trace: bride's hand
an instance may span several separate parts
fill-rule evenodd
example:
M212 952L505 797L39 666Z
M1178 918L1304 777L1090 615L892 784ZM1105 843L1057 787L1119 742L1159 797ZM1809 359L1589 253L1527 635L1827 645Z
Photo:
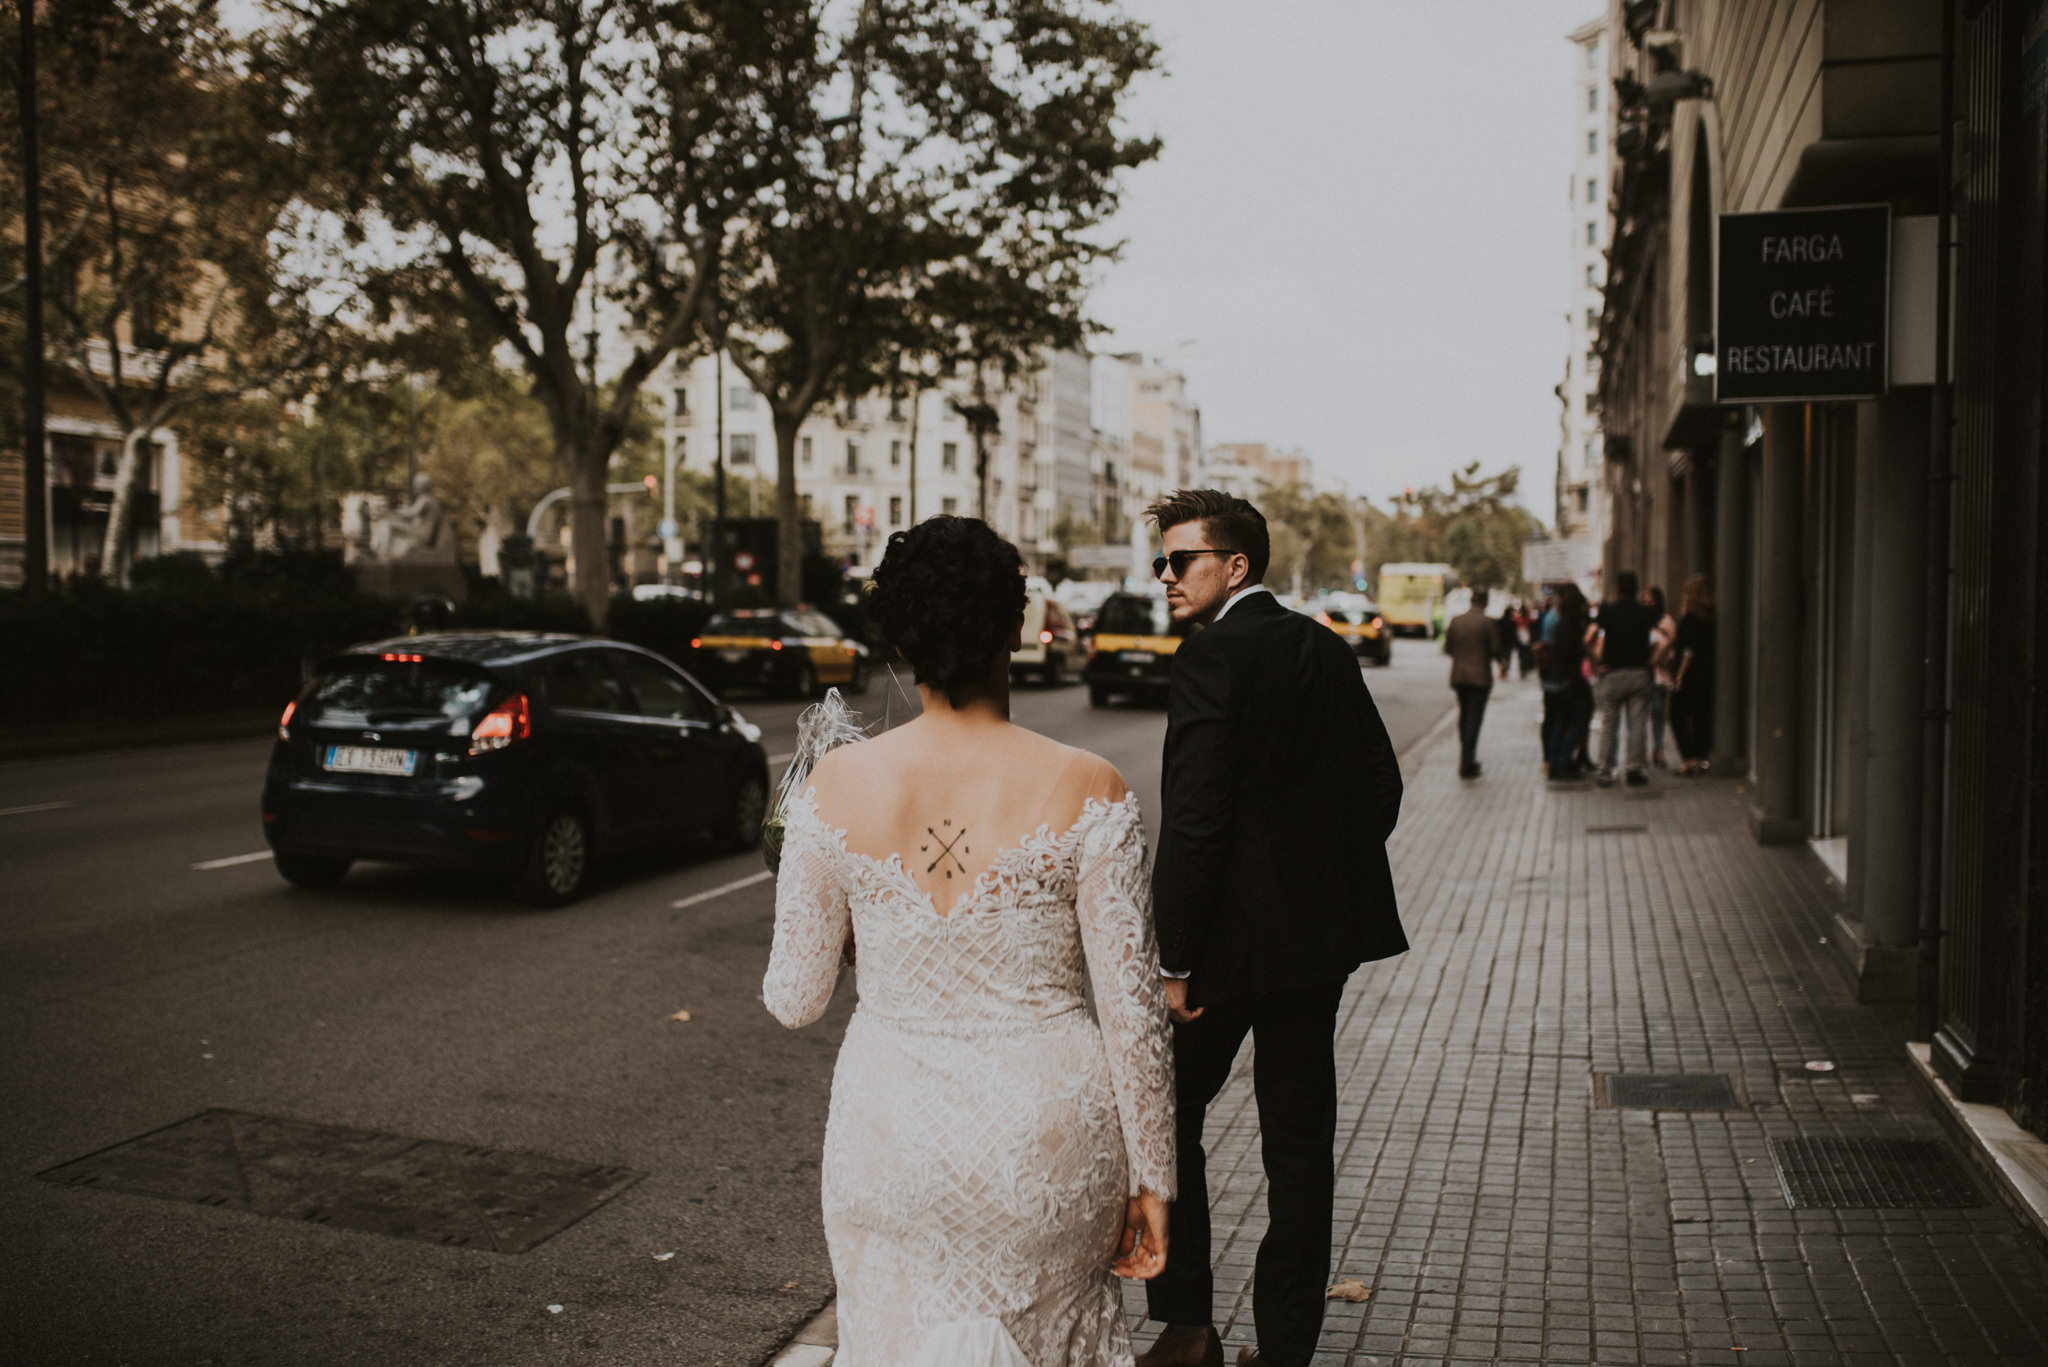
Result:
M1141 1190L1139 1195L1128 1198L1118 1254L1112 1269L1118 1276L1138 1280L1149 1280L1159 1275L1166 1266L1168 1202L1148 1190Z

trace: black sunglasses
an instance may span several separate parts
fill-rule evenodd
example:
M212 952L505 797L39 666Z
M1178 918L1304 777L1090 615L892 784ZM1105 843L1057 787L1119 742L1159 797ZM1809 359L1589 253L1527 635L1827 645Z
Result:
M1212 554L1229 556L1239 554L1236 550L1206 548L1174 551L1169 554L1155 557L1151 563L1155 578L1162 578L1170 565L1177 579L1185 576L1195 557Z

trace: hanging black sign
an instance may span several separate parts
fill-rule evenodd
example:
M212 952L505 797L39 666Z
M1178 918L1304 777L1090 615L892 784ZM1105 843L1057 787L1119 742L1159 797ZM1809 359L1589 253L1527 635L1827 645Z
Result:
M1891 210L1883 204L1720 215L1714 375L1718 403L1854 399L1880 397L1887 389L1888 360Z

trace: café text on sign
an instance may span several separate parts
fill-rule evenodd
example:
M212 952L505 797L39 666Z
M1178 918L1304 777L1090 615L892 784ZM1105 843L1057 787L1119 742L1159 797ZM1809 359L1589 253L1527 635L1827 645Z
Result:
M1886 392L1891 264L1889 205L1860 205L1720 216L1716 311L1715 387L1719 403L1870 398Z

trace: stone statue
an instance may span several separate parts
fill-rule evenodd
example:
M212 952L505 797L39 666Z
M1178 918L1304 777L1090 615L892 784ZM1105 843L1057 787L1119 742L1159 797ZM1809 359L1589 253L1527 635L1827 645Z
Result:
M440 501L433 493L431 476L420 472L412 480L412 500L403 507L386 511L372 526L369 548L372 558L394 562L453 564L456 558L455 537Z
M344 559L356 572L359 587L369 593L405 599L429 592L445 594L460 602L467 586L459 566L456 531L440 499L434 494L431 477L421 472L411 480L411 500L401 507L391 508L381 495L349 494L343 500Z

